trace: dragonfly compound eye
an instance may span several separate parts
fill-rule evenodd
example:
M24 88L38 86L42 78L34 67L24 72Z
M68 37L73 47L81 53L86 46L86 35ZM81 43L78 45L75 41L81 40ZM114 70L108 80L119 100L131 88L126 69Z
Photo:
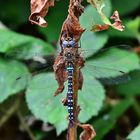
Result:
M75 47L76 43L74 40L70 40L72 41L69 41L69 45L72 47Z
M62 43L63 48L64 47L67 47L69 45L69 41L64 40Z
M76 43L74 40L65 40L62 42L62 46L65 47L75 47Z

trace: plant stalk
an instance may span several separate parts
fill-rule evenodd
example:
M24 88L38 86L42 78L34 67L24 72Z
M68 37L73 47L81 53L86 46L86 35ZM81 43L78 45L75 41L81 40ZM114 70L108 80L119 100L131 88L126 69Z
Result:
M26 122L25 122L23 117L19 110L17 111L17 115L19 119L21 124L25 130L28 134L31 140L35 140L35 137L29 127L27 123L26 125Z
M77 129L78 115L79 111L78 104L78 82L79 68L77 60L76 60L74 64L73 80L73 117L74 115L73 122L73 126L68 128L67 140L77 140ZM75 2L77 1L75 0L70 0L68 12L69 13L68 16L72 14L71 12L71 8L73 7ZM77 55L78 53L78 45L77 47ZM74 13L75 11L73 11L73 15ZM71 22L73 21L68 21ZM74 10L74 8L72 9Z
M6 111L5 115L1 118L0 123L0 127L2 127L7 121L17 110L20 104L20 99L18 98L13 104L9 110L7 111Z

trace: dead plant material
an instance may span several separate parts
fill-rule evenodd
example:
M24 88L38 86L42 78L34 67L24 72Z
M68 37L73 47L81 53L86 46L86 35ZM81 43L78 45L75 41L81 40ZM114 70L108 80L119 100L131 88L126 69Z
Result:
M96 135L96 133L93 127L89 124L79 124L77 125L83 129L83 131L80 135L80 140L92 140Z
M49 7L54 6L54 0L31 0L31 14L29 18L29 21L30 19L31 23L36 24L42 27L46 27L47 25L47 23L44 18L48 12L49 8Z

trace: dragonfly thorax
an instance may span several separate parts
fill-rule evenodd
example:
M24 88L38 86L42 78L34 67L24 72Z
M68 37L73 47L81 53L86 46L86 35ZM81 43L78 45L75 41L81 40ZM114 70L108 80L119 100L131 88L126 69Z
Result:
M65 52L65 57L66 63L70 63L68 62L74 63L75 59L75 55L71 52L69 50L66 54Z

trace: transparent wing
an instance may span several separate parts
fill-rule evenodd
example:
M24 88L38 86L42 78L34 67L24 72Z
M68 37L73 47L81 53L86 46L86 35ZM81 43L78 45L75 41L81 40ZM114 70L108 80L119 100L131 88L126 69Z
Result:
M50 57L45 59L42 61L46 63L44 63L40 62L40 58L39 61L37 60L32 61L29 65L32 77L30 77L30 79L28 74L18 74L16 78L15 77L13 87L14 89L17 85L21 85L25 84L27 87L30 81L33 77L34 76L39 74L48 72L52 71L52 67L54 62L54 57ZM40 87L41 89L44 88L44 89L46 88L45 84L42 84L42 87ZM38 88L38 86L36 85L32 88ZM43 82L45 83L44 80Z
M88 72L91 76L91 77L95 77L97 79L102 83L106 85L106 84L109 85L122 83L126 82L130 80L130 77L128 73L127 75L127 73L120 70L111 68L103 67L95 66L91 65L87 65L83 70L83 74L84 72Z
M94 47L91 48L91 47L84 49L81 47L79 47L79 52L81 55L82 56L87 59L88 58L95 57L97 55L107 52L108 50L115 49L119 49L127 51L132 51L132 47L128 45L122 45L124 44L121 45L111 46L99 49L100 50L94 49ZM114 53L114 59L116 55Z
M118 45L120 46L115 46L107 48L102 49L96 54L92 57L88 58L85 64L85 68L83 69L83 73L84 71L90 73L90 75L98 79L104 84L116 84L128 81L130 78L128 74L127 74L131 69L131 65L133 65L131 60L129 59L133 57L133 53L131 52L132 48L130 46L124 45ZM86 53L88 53L87 50Z

